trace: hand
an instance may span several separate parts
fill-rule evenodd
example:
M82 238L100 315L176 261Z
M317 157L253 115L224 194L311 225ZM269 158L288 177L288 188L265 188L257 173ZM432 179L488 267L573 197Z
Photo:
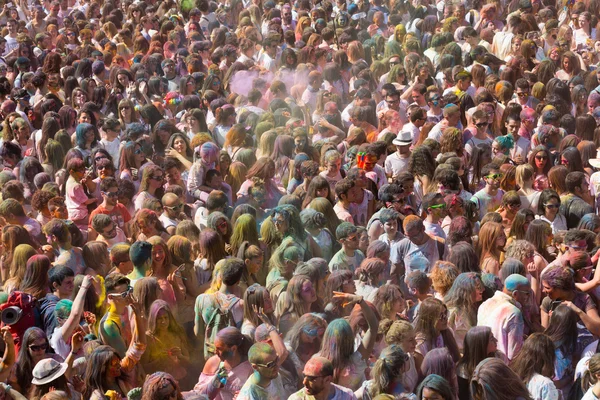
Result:
M6 345L14 347L14 339L11 333L10 328L9 326L6 326L2 328L1 329L2 338Z
M338 300L342 300L342 305L345 307L349 305L353 305L359 303L363 300L363 297L357 295L334 291L333 294L333 299Z
M72 351L73 353L77 353L82 348L84 340L84 336L82 331L78 329L72 336L71 343Z
M135 82L130 82L127 88L126 89L127 94L130 96L134 93L135 93Z
M168 147L165 152L166 157L170 157L175 158L180 155L179 154L175 149Z
M319 121L319 126L324 127L330 127L331 125L326 119L322 118Z
M96 321L96 315L90 312L86 311L84 313L84 319L89 326L91 326L95 325Z
M81 287L81 288L88 289L93 285L96 280L96 279L94 276L90 275L86 275L83 280Z
M582 310L575 305L570 301L564 301L561 303L565 305L568 307L574 311L575 311L576 314L578 314L582 312Z
M72 383L76 391L78 391L80 393L86 392L85 391L86 385L83 379L78 375L73 375L71 384Z
M516 156L513 161L517 164L519 164L519 165L524 163L524 160L522 155L520 154Z
M256 305L252 305L252 309L254 312L258 317L264 324L271 324L271 322L268 317L264 314L264 309L261 307L257 307Z
M532 261L525 267L527 267L527 271L534 277L537 277L537 272L538 274L537 268L534 261Z
M141 81L139 85L139 89L140 93L145 94L147 93L147 83L145 81Z

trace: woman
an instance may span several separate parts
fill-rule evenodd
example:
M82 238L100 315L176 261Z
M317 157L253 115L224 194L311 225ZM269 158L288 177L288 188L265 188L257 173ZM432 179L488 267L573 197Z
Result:
M527 388L520 378L501 360L497 358L486 358L477 365L472 377L470 386L473 399L478 400L496 399L501 400L513 400L517 399L530 400L532 399Z
M355 294L356 290L356 286L353 277L353 272L348 270L337 270L332 272L327 279L325 296L323 300L326 305L325 310L326 315L332 320L336 318L344 318L349 316L353 308L334 297L335 292L340 292L350 294Z
M539 199L540 195L540 191L534 189L533 187L535 171L533 167L529 164L525 164L517 166L515 174L516 183L519 187L518 193L521 200L521 208L529 208L535 212L538 208Z
M448 347L454 360L459 360L459 354L458 347L452 332L448 326L448 309L440 300L433 298L426 298L420 305L418 314L413 323L417 334L417 347L416 352L425 357L428 352L435 348Z
M592 27L592 15L589 11L585 11L579 14L578 21L577 19L579 27L573 31L573 36L571 46L571 50L577 50L581 47L585 47L590 42L595 42L598 38L597 29Z
M309 277L305 275L296 275L289 280L286 292L286 296L280 296L276 309L277 324L279 332L284 335L290 330L300 317L311 310L311 305L317 301L317 294Z
M148 376L147 376L142 389L142 393L141 400L155 400L170 399L183 400L179 387L178 381L174 377L174 376L165 372L156 372Z
M241 389L248 377L252 374L253 370L247 359L249 349L252 342L235 327L228 327L218 332L215 341L215 346L219 348L220 354L213 356L206 361L198 382L195 386L192 392L195 394L203 395L216 400L233 399ZM223 384L223 378L226 378Z
M364 297L368 302L373 302L379 288L384 280L384 270L388 264L379 258L367 258L362 261L359 267L355 270L355 274L358 278L356 282L356 294Z
M131 124L140 122L140 118L137 114L137 111L132 101L128 99L124 99L119 102L118 107L118 118L121 125L126 130Z
M491 273L497 275L500 269L500 256L506 245L507 238L503 226L499 223L493 222L489 222L484 224L479 233L479 254L481 270L487 273Z
M27 230L19 225L5 225L2 230L2 241L3 253L0 259L0 264L2 281L6 282L7 279L18 271L19 267L11 271L13 259L14 257L16 248L22 244L28 245L33 249L34 244Z
M534 260L535 270L530 272L537 282L544 268L548 265L549 260L553 261L547 249L547 246L551 245L553 238L551 226L546 222L539 219L531 222L528 228L525 236L525 240L531 243L535 247ZM532 288L537 295L536 298L538 305L541 300L541 291L537 288Z
M597 394L600 393L600 354L597 353L590 358L588 364L587 369L584 373L581 384L583 391L585 391L584 400L592 400L597 397Z
M578 335L579 328L577 311L571 308L573 304L566 302L555 307L550 318L550 323L544 332L553 343L555 355L554 369L550 375L557 389L561 392L563 397L567 396L573 384L575 375L575 368L580 354L584 351L587 341L579 342Z
M321 250L316 244L310 235L307 235L305 230L303 229L301 220L297 208L290 205L284 205L274 208L272 216L273 222L280 236L284 239L290 239L302 251L301 260L307 261L313 257L321 257Z
M127 355L122 361L117 352L112 347L105 345L100 345L94 349L88 357L84 379L86 383L86 388L83 394L85 399L96 400L101 400L105 399L105 393L109 390L115 391L117 395L123 397L133 388L123 372L130 372L142 355L142 351L136 346L132 356Z
M296 373L299 378L298 381L303 377L303 370L306 363L312 356L319 353L327 326L327 321L317 314L307 313L300 318L288 333L285 338L285 345L288 352L288 358L293 364L296 370Z
M159 236L164 240L169 240L170 235L167 233L162 224L157 213L149 209L143 208L137 212L133 220L133 236L138 240L146 240L154 236Z
M152 255L151 276L155 278L160 288L159 298L167 302L172 309L176 309L178 301L182 301L184 296L177 281L177 273L172 265L169 251L166 242L159 236L152 236L147 240L152 246ZM148 307L146 314L149 309Z
M545 189L549 187L548 178L549 171L552 166L552 162L550 159L550 154L548 150L545 146L536 146L531 152L529 156L529 164L533 167L535 174L533 185L532 188L538 191Z
M75 132L76 136L76 145L75 149L79 150L82 154L87 165L91 164L89 158L91 155L91 150L98 145L99 139L99 134L96 127L88 123L80 123L77 127Z
M145 372L150 373L168 370L174 378L180 381L184 380L188 374L187 370L190 366L190 354L188 349L187 338L184 330L175 319L168 304L162 300L155 300L149 310L148 329L147 333L148 341L147 348L142 358L141 362Z
M136 190L139 190L141 179L140 169L147 161L146 157L140 145L135 142L127 142L121 150L119 159L120 161L119 169L120 173L119 178L122 180L128 180L134 183Z
M50 347L46 335L43 330L36 327L31 327L25 331L22 340L22 344L19 349L16 362L7 381L15 390L21 393L29 393L32 386L33 372L34 367L42 360L47 358L51 358L59 362L63 361L62 357L55 354L47 352Z
M14 250L10 270L9 278L5 281L3 286L4 292L9 293L19 288L23 280L26 270L26 266L29 259L38 253L33 247L27 244L19 244Z
M408 391L403 385L403 376L409 360L408 356L399 345L390 345L383 350L374 365L371 372L372 379L363 383L360 389L355 392L356 398L364 400L370 400L381 394L388 394L405 399L416 400L416 396Z
M188 138L183 134L178 131L170 136L167 145L165 156L175 158L181 162L188 172L192 166L193 154L193 150L190 145ZM184 173L186 178L187 178L187 173Z
M526 339L521 349L517 355L511 362L511 369L518 375L528 388L529 392L534 399L549 400L557 400L561 398L559 393L552 380L554 372L555 358L554 345L551 339L547 335L540 333L534 333Z
M468 331L464 339L463 355L457 364L458 398L461 400L467 400L471 399L471 394L469 384L477 365L483 360L488 357L492 357L496 356L497 348L497 341L492 332L490 327L484 326L475 326Z
M566 231L567 229L566 219L563 214L559 211L561 202L560 197L554 190L548 189L544 189L540 195L538 205L538 214L536 218L549 223L552 229L552 234L555 234L560 231Z
M164 181L164 172L158 165L149 165L148 167L144 168L141 182L138 193L134 200L135 208L136 211L142 209L144 202L149 199L156 199L161 200L164 193L163 185Z
M551 326L550 321L550 314L562 301L577 313L578 329L578 336L576 339L580 348L584 348L592 341L596 340L600 335L600 318L596 307L593 301L589 295L576 290L574 279L573 272L570 268L559 266L551 266L545 271L541 277L543 291L546 295L541 304L541 322L543 327L547 328Z
M239 196L249 196L250 188L255 186L259 182L263 186L265 191L264 206L267 208L273 208L277 206L279 199L284 195L283 190L278 187L276 181L274 180L276 172L275 162L271 159L267 157L260 157L257 161L248 171L245 181L240 188L237 194Z
M459 349L462 353L464 339L468 331L473 327L477 325L477 309L478 305L482 300L482 296L484 288L479 275L472 272L460 274L454 281L450 289L444 299L444 303L448 306L448 325L454 332L454 336Z
M432 374L423 379L416 392L417 398L419 400L427 400L431 399L444 400L451 400L457 398L450 385L444 378L438 375Z
M194 150L194 162L190 169L188 182L187 183L187 188L190 194L195 198L200 200L206 202L208 195L213 189L204 184L204 179L207 171L211 169L215 169L217 165L219 153L219 147L211 142L206 142Z
M548 187L556 192L561 197L567 193L566 181L566 177L569 172L568 168L564 165L557 165L552 167L548 173Z
M582 72L581 64L577 55L570 51L568 51L561 55L561 66L562 68L557 71L555 77L563 81L568 81Z
M62 363L50 358L44 359L39 362L33 370L32 386L28 394L28 399L33 400L40 400L46 394L55 390L60 390L65 392L70 400L77 400L81 399L81 394L76 391L67 380L66 374L70 372L74 357L71 353L68 362ZM81 334L77 345L80 349L84 340Z
M335 195L334 191L332 191L330 186L327 180L321 176L315 176L310 182L307 189L305 198L303 202L303 208L308 207L312 202L312 201L318 198L325 198L330 202L332 207L335 203L334 199ZM317 211L322 211L317 209Z
M365 379L366 362L369 358L373 349L376 339L377 319L371 307L366 303L362 297L356 295L337 293L333 295L353 304L359 303L362 311L368 323L368 329L364 335L356 351L354 343L355 335L350 325L346 320L340 319L336 319L329 324L324 335L319 355L332 361L334 369L333 381L339 385L349 388L352 390L357 390Z
M423 376L427 376L435 374L440 376L447 380L455 396L458 394L458 385L455 364L447 348L446 347L431 350L425 357L421 366L421 371Z
M19 287L19 291L26 293L37 299L43 298L47 293L49 285L48 280L48 272L51 266L49 258L44 255L34 255L28 259L23 277Z
M397 285L387 284L382 286L378 289L374 298L373 303L380 313L382 320L387 319L394 321L403 318L403 314L407 307L406 302L400 290Z
M200 252L194 266L201 293L210 287L210 281L212 278L214 267L218 261L227 257L227 253L225 249L225 243L219 233L212 229L206 229L201 231L199 240L200 246Z
M565 166L569 172L574 172L576 171L585 173L582 162L581 155L576 147L569 147L562 151L560 158L560 164Z
M253 284L248 287L244 293L244 321L240 332L249 338L253 339L256 329L262 322L258 315L254 310L262 310L269 320L275 321L273 314L275 310L268 290L264 287L257 284Z
M326 228L327 221L323 213L317 211L311 208L307 208L302 211L300 215L302 223L307 233L308 233L321 249L323 258L329 262L335 253L340 248L336 244L337 242L333 234Z

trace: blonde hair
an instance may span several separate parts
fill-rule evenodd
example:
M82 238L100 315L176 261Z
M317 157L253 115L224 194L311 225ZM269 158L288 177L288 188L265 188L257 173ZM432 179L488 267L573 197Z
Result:
M598 382L597 374L600 374L600 353L596 353L589 359L588 364L588 369L585 371L581 382L583 392L587 391L590 387Z
M408 322L404 320L397 320L393 321L388 319L385 319L380 322L379 333L385 334L385 341L386 345L399 344L412 334L416 333L415 332L415 328Z
M221 271L223 267L224 267L226 263L226 259L221 259L223 260L218 261L215 266L213 270L210 288L204 292L208 294L213 294L219 291L222 285L222 280Z
M526 163L527 164L523 164L516 167L515 178L517 184L521 187L523 187L525 181L528 181L532 179L535 173L534 169L531 165Z

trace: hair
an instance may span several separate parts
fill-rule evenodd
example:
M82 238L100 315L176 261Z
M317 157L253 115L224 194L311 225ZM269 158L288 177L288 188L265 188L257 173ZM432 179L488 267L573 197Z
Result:
M381 315L385 317L389 316L393 309L395 303L399 301L404 303L404 299L402 293L398 287L398 286L391 284L385 284L377 289L373 303L379 311Z
M120 359L119 354L111 346L105 345L101 345L94 349L87 358L86 368L84 376L84 380L86 383L86 388L83 394L83 398L90 398L95 390L105 393L108 389L107 385L106 375L113 357L116 357Z
M439 260L435 262L435 263L431 271L430 277L432 282L432 286L434 290L442 296L446 296L446 295L452 286L455 279L459 276L460 272L455 265L451 263L446 261Z
M531 400L531 396L524 382L501 360L497 358L486 358L478 364L471 379L470 387L472 396L479 399L486 400L513 400L517 398L521 398L525 400Z
M443 400L452 400L456 398L455 394L447 380L440 376L435 374L431 374L426 377L425 378L418 387L416 391L417 396L418 400L423 398L423 390L426 388L432 390L436 392L441 396Z
M46 255L38 255L36 254L28 259L22 281L20 283L19 290L29 294L38 299L42 299L49 292L48 273L51 266L50 261Z
M301 336L303 332L317 331L322 330L324 333L328 327L327 321L319 315L311 313L308 313L301 316L286 335L285 340L293 351L297 351L301 344ZM324 335L317 334L317 342L320 342L322 336L324 341ZM347 321L340 320L346 322L351 335L353 334ZM343 345L346 345L345 340ZM334 339L328 339L332 341ZM336 350L340 350L337 347Z
M515 358L511 362L511 369L520 377L523 382L527 383L532 379L535 374L539 374L548 378L552 378L554 371L555 357L554 344L549 336L537 332L530 335L525 341L521 349Z
M165 399L171 392L170 386L172 386L176 393L176 400L183 400L183 397L179 387L178 381L171 375L165 372L156 372L147 376L142 388L142 393L141 400L158 400Z
M295 275L289 280L286 292L287 296L285 298L281 313L278 317L280 318L287 312L295 314L298 318L311 310L307 308L303 299L302 298L303 285L308 282L312 284L311 279L305 275Z
M377 280L381 275L386 267L386 263L382 260L378 258L365 258L361 263L359 267L354 272L357 277L359 281L366 283L372 286L379 286L379 282Z
M184 330L176 320L169 305L165 300L157 299L151 303L149 308L146 309L148 320L148 331L151 335L155 335L157 330L156 322L159 312L163 310L167 312L169 321L168 330L171 335L177 336L182 343L187 347L187 337ZM141 297L135 296L139 299ZM137 287L137 281L136 283L136 289Z
M421 372L423 376L438 375L442 377L448 381L452 390L456 396L458 393L455 364L449 350L445 347L440 348L436 348L429 351L424 358L421 365Z
M375 398L377 395L390 392L392 386L402 375L405 365L409 360L409 356L404 352L400 346L393 344L382 350L379 357L372 367L371 376L373 377L372 384L368 387L368 391L371 398Z
M589 359L588 363L588 367L586 371L585 371L581 380L581 387L583 392L586 392L591 386L596 384L598 381L597 375L600 374L600 353L596 353Z
M474 326L468 330L465 336L463 344L463 356L457 364L457 370L461 372L462 375L470 378L475 370L477 365L483 360L491 355L487 353L488 344L493 336L490 326Z
M28 393L32 385L34 364L31 356L29 352L29 346L39 339L44 339L49 347L48 338L42 329L35 327L30 327L25 332L22 338L21 345L19 348L15 365L15 373L17 382L19 385L22 393Z
M460 273L471 272L482 272L479 268L479 257L472 244L465 242L457 242L450 250L447 261L455 265Z
M434 344L441 333L444 340L444 345L449 348L450 351L454 360L458 360L459 356L458 347L452 333L447 330L443 332L438 331L436 326L443 311L447 309L446 305L438 299L432 298L427 298L421 303L418 314L414 321L415 330L424 336L426 342L430 344L429 348L435 348Z
M504 228L500 223L492 222L486 222L481 228L479 234L479 251L480 263L488 256L492 256L499 261L499 256L498 252L496 248L496 241L499 236L504 233Z
M475 326L477 323L477 305L473 300L472 294L479 290L483 291L483 284L479 275L473 272L469 272L467 273L461 273L454 281L448 292L444 298L444 302L448 308L454 308L457 314L462 314L471 326Z
M199 245L200 254L199 255L202 259L206 259L206 263L209 271L212 271L219 260L226 258L227 254L224 241L220 234L216 231L210 228L206 228L200 232ZM231 254L237 254L236 252Z
M561 195L568 191L566 183L566 179L569 172L567 168L563 165L558 165L551 167L547 175L550 188L554 190Z
M243 214L236 219L233 229L233 232L230 238L229 243L231 247L231 254L237 254L239 249L244 241L248 241L250 244L259 245L259 233L257 229L257 223L255 217L250 214Z
M552 233L552 229L549 223L541 219L537 219L532 221L529 225L524 239L534 245L536 251L546 259L551 258L546 248L548 238Z
M354 339L355 335L350 324L344 319L335 319L329 323L322 339L320 356L327 358L332 362L334 369L334 383L339 381L341 372L351 361L351 357L354 353Z

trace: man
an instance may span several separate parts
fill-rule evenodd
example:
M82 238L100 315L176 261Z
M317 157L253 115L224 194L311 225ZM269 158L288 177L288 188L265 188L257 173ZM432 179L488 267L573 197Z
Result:
M348 128L352 125L350 114L350 110L356 107L364 107L368 106L372 96L371 92L367 89L360 88L356 93L353 100L342 112L341 116L345 127Z
M17 49L19 45L16 39L18 32L18 22L13 19L9 19L7 23L8 34L4 37L6 41L5 51L3 54L4 57L7 57L8 55L12 55L13 51Z
M521 126L519 130L519 136L523 137L528 140L531 140L535 129L537 125L537 114L535 110L530 108L525 108L521 111L520 116L521 122Z
M411 94L411 98L413 102L409 105L416 105L426 111L430 110L425 97L427 90L427 86L421 83L417 83L412 87Z
M440 193L428 193L423 198L422 207L426 215L426 217L423 223L425 227L425 231L429 236L438 237L444 240L446 239L446 234L442 228L440 222L447 216L446 205L443 195Z
M514 144L512 149L510 149L510 158L517 164L523 164L527 162L527 156L531 148L531 142L527 139L519 135L521 124L521 119L519 114L509 114L505 122L505 127L507 131L507 134L512 136Z
M397 151L390 155L385 160L385 171L388 178L395 178L400 172L405 171L408 167L408 162L410 155L410 147L412 144L412 137L411 133L403 130L398 135L391 143L396 146Z
M314 356L308 360L304 367L303 372L304 377L303 382L303 388L289 397L289 400L303 400L308 398L316 400L354 400L357 398L351 390L333 383L333 374L334 370L331 361L323 357L318 356Z
M93 229L92 222L97 214L106 214L111 218L118 228L127 234L126 224L131 220L131 216L126 207L118 202L118 193L119 185L115 178L111 177L105 177L100 183L100 192L103 200L101 204L91 212L89 219L90 221L90 227Z
M96 214L92 220L92 227L97 234L96 240L105 243L110 251L115 244L127 242L127 238L124 233L110 217L108 214Z
M130 245L126 243L121 243L112 247L110 251L110 259L113 268L112 273L119 273L125 275L130 273L133 269L133 265L130 258L129 253L130 249Z
M254 372L247 380L241 389L237 397L238 400L286 400L290 394L285 391L279 372L278 356L275 350L266 343L256 343L250 349L248 353L248 360L251 364Z
M353 224L349 222L343 222L336 228L336 236L343 248L333 256L329 264L329 268L331 272L338 270L349 270L353 272L360 266L365 257L363 253L358 248L359 243L358 232L358 228Z
M181 217L183 210L184 205L182 201L178 196L173 193L167 193L162 197L163 211L159 218L163 225L169 235L175 235L176 228L180 221L187 219Z
M291 5L287 3L283 5L281 14L282 16L282 28L283 32L285 32L289 30L294 31L295 31L297 22L293 19L292 10Z
M549 268L557 265L564 266L568 265L568 262L572 253L579 251L586 251L588 246L587 245L587 235L585 231L578 229L571 229L566 232L564 237L563 242L564 249L563 254L558 257L552 262L545 267L540 276Z
M27 230L31 237L43 244L42 229L40 223L26 215L23 206L16 199L10 198L6 198L0 204L0 215L7 223L21 226Z
M427 121L432 122L436 124L440 122L443 118L443 108L442 110L443 102L438 87L429 87L426 94L427 104L429 108L427 112Z
M433 127L428 136L428 138L435 140L439 142L441 138L443 132L446 128L451 127L460 127L460 109L457 105L449 104L443 108L443 114L444 118L437 124Z
M485 183L485 187L480 190L473 195L470 200L476 204L479 210L479 214L480 220L486 213L496 211L501 204L501 201L504 193L500 188L500 183L503 175L495 164L487 164L482 169L481 173L483 180Z
M74 272L68 267L61 265L56 265L48 271L48 281L52 291L39 301L41 316L47 337L51 337L57 324L57 322L54 310L58 301L65 299L71 299L71 296L74 289Z
M106 75L106 68L104 63L105 62L97 60L93 62L92 66L93 78L97 85L99 86L103 86L105 85Z
M119 357L124 357L128 349L132 336L127 310L127 306L132 303L132 289L129 279L123 275L118 273L112 273L107 276L104 283L106 292L109 309L100 322L98 331L99 336L103 343L112 347L119 355Z
M589 185L584 173L579 171L575 171L567 174L565 185L566 185L567 193L561 197L560 213L565 216L567 223L567 228L572 229L577 227L581 219L585 214L594 213L594 209L585 199L590 197Z
M465 93L475 99L476 89L471 83L472 81L472 75L467 71L462 71L457 73L454 77L455 82L455 86L446 89L443 93L444 96L450 93L455 93L460 97Z
M39 6L34 6L32 11L33 15L32 20L27 23L26 27L28 31L30 38L34 39L37 34L45 31L47 26L47 22L43 19L47 16L46 15L42 6L38 5Z
M503 60L508 56L511 50L512 42L512 38L521 31L522 19L518 16L514 15L509 17L507 21L508 25L505 31L500 31L495 34L493 39L492 46L492 52L499 58Z
M63 265L69 267L76 274L82 274L85 270L85 266L83 262L83 256L81 248L72 246L72 237L64 220L57 219L53 219L42 228L48 243L53 247L54 251L57 256L55 260L55 265Z
M126 276L129 279L132 286L140 279L148 276L152 262L152 245L145 241L137 241L132 244L129 253L130 259L133 264L133 271Z
M257 61L258 65L265 70L270 72L275 73L277 68L277 51L279 47L279 36L276 34L272 34L263 39L263 51L260 55Z
M420 135L420 131L427 121L427 117L426 110L417 105L413 103L410 107L409 105L410 122L402 127L402 131L410 132L412 144L416 144L419 139Z
M179 91L179 84L180 78L176 71L175 63L172 59L168 59L163 60L161 64L164 73L164 77L168 80L168 91Z
M308 105L312 113L316 109L316 105L318 93L321 89L323 82L322 74L318 71L311 71L308 76L308 84L304 92L303 92L301 100L304 105Z
M446 252L445 245L441 242L430 237L426 232L423 221L418 217L414 215L409 215L404 219L403 226L406 237L392 246L390 254L390 260L392 264L391 273L391 279L397 284L401 282L401 278L405 278L408 274L414 270L419 270L428 274L430 273L436 261L441 260Z
M229 200L226 194L222 191L217 190L213 190L208 196L204 207L200 207L196 212L194 218L194 222L201 230L206 229L207 225L207 219L210 214L217 211L225 213L228 207Z
M477 325L490 327L494 337L498 342L497 346L507 357L509 361L513 359L521 348L524 340L524 321L523 314L521 309L523 304L527 304L532 292L529 281L524 276L517 274L512 274L505 279L503 291L495 291L494 296L481 304L478 310Z
M521 105L522 109L529 108L535 110L539 102L536 98L530 95L530 86L528 81L524 78L519 78L515 83L515 92L516 98L509 101L509 104L514 103Z
M394 183L383 185L378 192L378 199L384 205L381 209L374 213L367 224L367 228L370 241L377 240L384 232L384 228L379 219L382 210L389 208L400 212L405 203L403 197L404 189L399 185Z
M336 203L333 208L338 218L342 221L346 221L354 224L354 220L350 212L350 208L352 204L355 200L355 182L347 178L344 178L339 181L335 183L335 192L338 199Z
M423 52L423 53L431 62L434 68L438 68L440 55L444 47L447 43L444 35L436 33L432 36L431 41L430 47Z

